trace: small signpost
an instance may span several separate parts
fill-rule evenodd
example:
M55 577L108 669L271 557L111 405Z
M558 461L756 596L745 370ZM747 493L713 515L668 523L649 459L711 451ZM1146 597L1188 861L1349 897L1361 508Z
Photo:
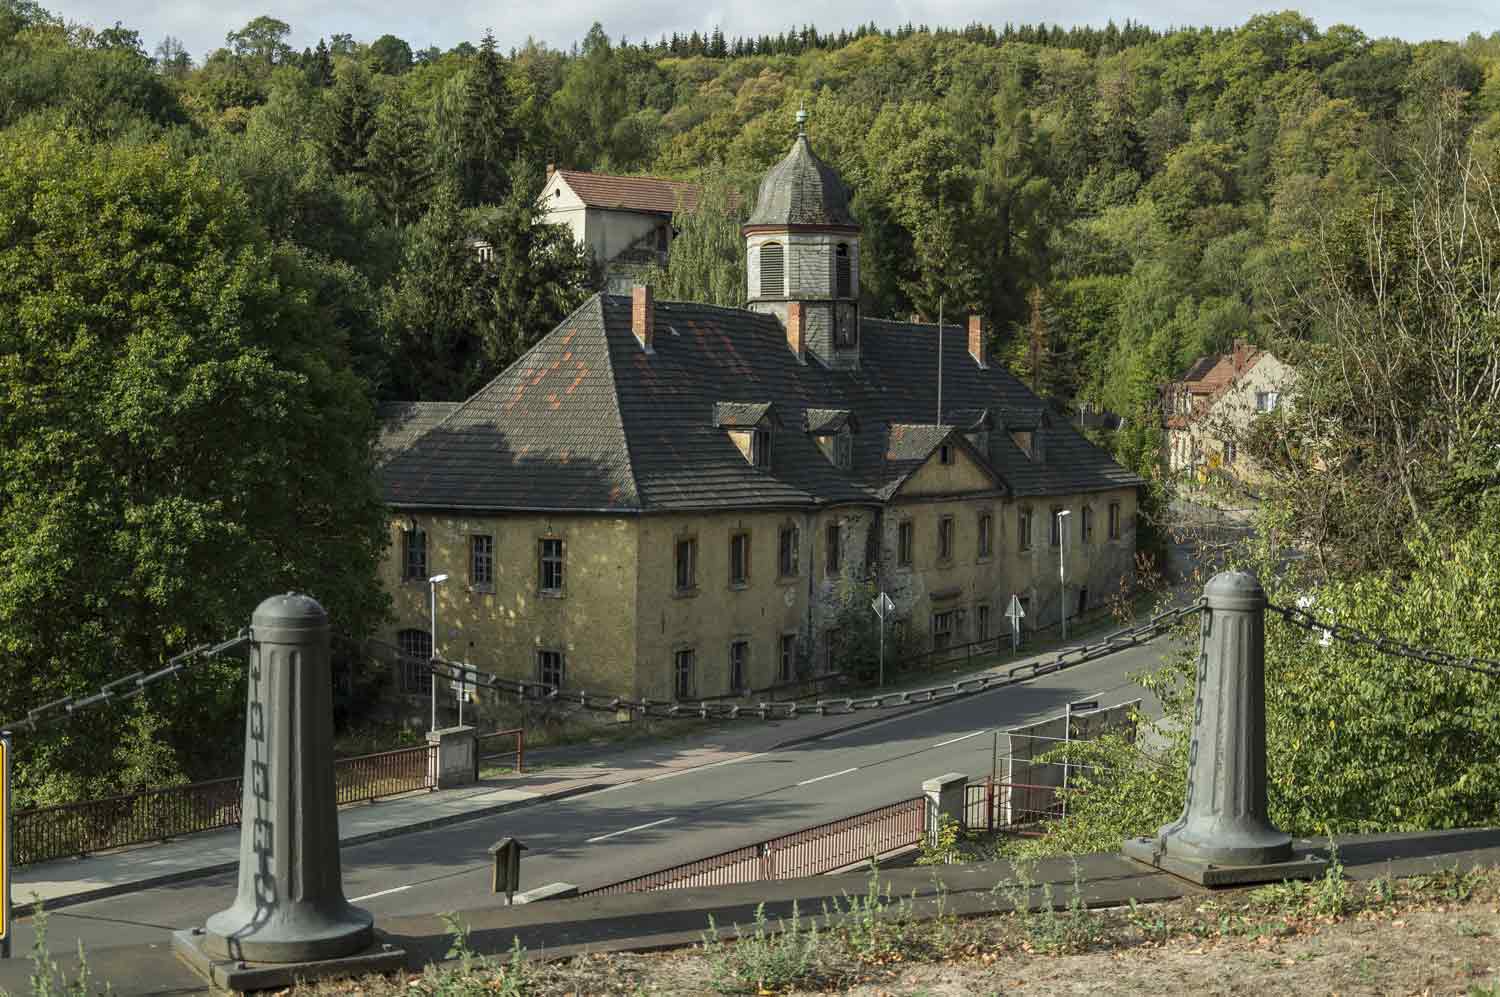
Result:
M1012 633L1012 647L1013 653L1018 651L1019 644L1020 622L1026 615L1021 605L1018 595L1013 593L1009 606L1005 615L1011 621Z
M887 616L896 609L893 602L885 592L881 591L872 602L872 608L879 619L879 685L883 688L884 662L884 627Z
M8 732L0 733L0 958L11 958L10 864L11 855L10 842L10 741Z
M507 836L488 848L494 862L492 877L492 893L503 893L507 895L507 905L512 904L514 895L519 886L520 853L528 848L517 839Z

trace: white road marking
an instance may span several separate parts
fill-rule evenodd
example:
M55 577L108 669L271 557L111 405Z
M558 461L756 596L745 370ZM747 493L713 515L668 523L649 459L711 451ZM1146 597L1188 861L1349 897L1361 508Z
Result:
M648 777L641 781L648 782L659 781L706 770L738 763L763 756L769 752L757 752L720 761L697 766L676 769L668 772Z
M798 786L803 786L851 773L858 771L858 767L852 767L847 769L802 781L795 784Z
M944 741L932 746L934 748L948 745L962 741L985 733L990 733L989 729L978 730L949 740Z
M658 826L676 820L675 816L663 819L595 837L587 839L586 843L596 843L610 838Z
M405 885L357 897L350 898L348 902L357 902L369 900L380 897L405 891L411 889L411 885Z

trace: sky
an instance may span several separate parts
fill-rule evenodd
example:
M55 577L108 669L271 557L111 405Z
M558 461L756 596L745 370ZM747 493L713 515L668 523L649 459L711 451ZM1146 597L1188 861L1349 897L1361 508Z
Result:
M568 48L598 20L612 38L657 38L664 33L721 30L728 36L776 33L808 21L824 32L872 21L884 28L906 23L959 27L969 23L1054 23L1066 26L1133 20L1157 27L1238 25L1254 14L1279 10L1291 4L1258 5L1244 0L1225 0L1211 5L1175 0L1141 0L1103 4L1071 0L1014 0L1008 4L970 0L826 0L810 7L804 0L759 0L755 3L682 3L678 0L555 0L544 2L445 0L430 7L407 0L352 0L338 5L297 0L40 0L41 6L69 20L104 28L117 21L139 32L148 52L167 34L179 38L197 63L222 44L226 33L265 13L284 21L292 27L291 44L298 49L314 46L319 38L341 32L369 42L388 32L406 40L415 50L434 45L445 50L465 40L477 42L487 28L493 30L503 52L533 37L556 48ZM1324 28L1337 23L1353 24L1372 37L1396 36L1412 41L1464 38L1475 30L1487 35L1500 29L1495 0L1313 0L1294 7Z

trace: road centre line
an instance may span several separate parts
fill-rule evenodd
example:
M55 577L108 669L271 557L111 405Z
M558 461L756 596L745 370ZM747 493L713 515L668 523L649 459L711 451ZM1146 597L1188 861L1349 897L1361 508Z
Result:
M941 742L932 746L933 748L945 746L960 742L976 736L990 732L990 729L982 729L970 733Z
M359 902L373 899L384 896L401 892L411 889L412 885L401 886L349 899L349 902Z
M858 767L852 767L847 769L798 782L796 786L803 786L859 771Z
M676 820L675 816L663 819L591 838L586 840L586 843L595 843L626 834L658 826Z

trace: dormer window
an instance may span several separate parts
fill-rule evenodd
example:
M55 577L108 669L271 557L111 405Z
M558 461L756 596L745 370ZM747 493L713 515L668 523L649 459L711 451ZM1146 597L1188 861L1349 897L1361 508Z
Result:
M769 429L756 429L751 435L750 458L751 463L758 468L769 469L771 462L771 433Z
M848 243L839 243L835 251L835 268L836 296L842 298L852 298L852 263Z
M852 467L852 435L846 426L836 434L834 440L834 462L837 467L847 470Z
M954 463L954 447L950 444L944 443L939 448L939 463L943 465L950 465Z
M1033 433L1030 431L1012 431L1010 435L1016 446L1029 458L1033 458Z
M771 242L762 245L760 249L760 269L759 292L761 297L781 297L786 295L784 249L780 243Z

